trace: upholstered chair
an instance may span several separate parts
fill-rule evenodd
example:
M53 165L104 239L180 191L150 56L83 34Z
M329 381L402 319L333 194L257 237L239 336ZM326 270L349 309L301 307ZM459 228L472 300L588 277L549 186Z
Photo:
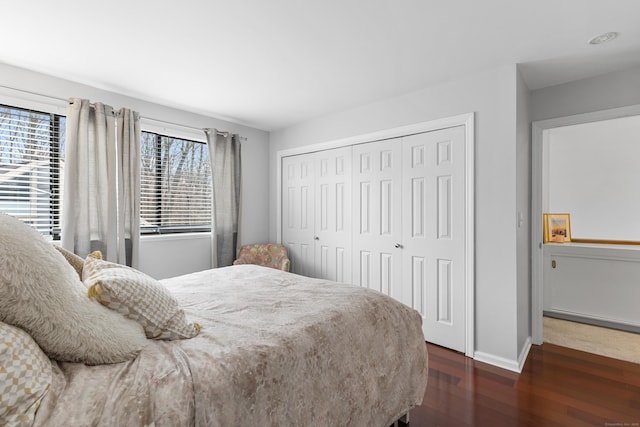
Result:
M254 244L243 246L241 249L238 257L233 263L234 265L243 264L255 264L273 268L288 272L290 268L290 261L288 257L286 248L280 244Z

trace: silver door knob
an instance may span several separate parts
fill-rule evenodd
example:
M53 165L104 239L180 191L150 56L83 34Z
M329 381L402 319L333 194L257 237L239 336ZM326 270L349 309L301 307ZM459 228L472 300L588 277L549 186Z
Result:
M394 246L394 247L399 249L404 247L400 244L398 243L397 242Z

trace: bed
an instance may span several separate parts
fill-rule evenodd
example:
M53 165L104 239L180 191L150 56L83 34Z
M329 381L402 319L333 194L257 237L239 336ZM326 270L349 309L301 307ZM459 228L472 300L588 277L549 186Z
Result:
M179 303L186 317L199 325L199 333L194 338L174 340L146 340L146 344L134 359L119 363L91 365L51 360L51 380L41 397L31 425L36 426L319 426L388 426L422 402L427 380L427 355L419 313L377 292L355 286L314 279L255 265L238 265L199 272L159 281Z

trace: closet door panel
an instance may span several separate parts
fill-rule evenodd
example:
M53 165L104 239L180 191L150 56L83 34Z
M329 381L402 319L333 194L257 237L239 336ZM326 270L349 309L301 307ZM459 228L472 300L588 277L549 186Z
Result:
M353 191L354 210L353 244L354 284L377 290L398 299L401 297L401 224L401 139L392 139L356 145L353 148Z
M401 301L419 311L423 318L423 330L428 341L460 351L465 351L465 161L464 145L465 139L464 126L451 128L409 136L403 138L403 271L406 272Z
M315 158L313 154L305 154L296 156L284 157L282 162L282 242L286 246L291 262L291 272L312 277L316 276L314 235L315 219L315 163Z
M317 170L316 177L316 199L315 203L316 215L315 233L317 277L340 282L352 283L351 264L351 147L344 147L315 153Z

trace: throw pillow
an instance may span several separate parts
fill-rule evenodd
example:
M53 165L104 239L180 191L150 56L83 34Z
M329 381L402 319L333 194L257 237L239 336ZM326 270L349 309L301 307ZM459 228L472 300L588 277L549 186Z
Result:
M25 331L7 324L0 322L0 426L32 426L36 412L42 399L48 391L52 380L52 372L51 363L49 359L35 342Z
M79 278L82 279L82 271L84 263L84 259L72 252L65 249L58 245L53 244L53 247L60 252L67 261L74 269L77 273Z
M87 298L86 289L74 269L56 249L38 232L21 221L5 214L0 214L0 321L19 327L28 333L51 358L61 361L78 362L89 364L117 363L135 358L147 342L144 332L138 324Z
M197 323L191 323L187 321L184 311L180 308L179 303L161 283L147 275L130 267L102 260L101 253L97 251L89 254L84 263L83 276L84 282L88 290L89 297L95 299L102 304L141 324L148 338L166 340L182 339L194 337L199 333L200 327Z

